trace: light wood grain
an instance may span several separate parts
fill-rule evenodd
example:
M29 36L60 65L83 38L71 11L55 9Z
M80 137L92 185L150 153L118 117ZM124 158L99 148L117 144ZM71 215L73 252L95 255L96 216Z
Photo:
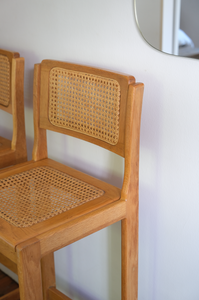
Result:
M13 136L12 140L11 149L16 151L16 163L20 163L25 161L27 160L26 137L25 130L24 107L24 58L16 58L18 59L13 59L12 66L12 71L13 77L12 84L11 89L12 87L12 92L13 118Z
M141 84L137 84L129 86L129 92L126 119L126 123L130 125L126 127L125 144L125 167L124 180L122 189L121 198L126 200L127 206L127 214L126 218L122 220L122 300L137 300L138 294L138 222L139 214L138 216L139 198L139 147L140 125L142 103L143 91L144 86Z
M32 156L33 160L36 161L46 158L47 158L47 145L46 134L46 130L39 127L40 119L40 64L36 64L34 67L34 75L33 94L33 98L34 118L34 144Z
M41 258L40 253L40 245L38 240L34 238L27 241L18 245L16 249L17 255L18 275L20 291L20 300L35 299L39 300L43 300L42 286L41 269L40 262Z
M0 253L4 256L8 258L10 260L15 263L17 262L15 250L15 247L12 245L8 243L1 238L0 239Z
M54 253L52 252L43 257L41 260L42 281L43 293L43 300L48 300L48 292L50 288L56 285L55 274L54 255Z
M43 234L36 236L40 240L41 250L41 256L45 255L50 252L55 251L68 245L87 236L108 226L119 221L120 220L125 218L126 214L126 201L118 201L104 207L100 209L94 210L93 212L89 213L60 226L59 228L55 228Z
M0 156L1 154L2 153L8 151L12 150L11 149L11 141L7 139L0 136Z
M7 257L1 253L0 254L0 263L2 264L13 272L17 274L17 264L12 261Z

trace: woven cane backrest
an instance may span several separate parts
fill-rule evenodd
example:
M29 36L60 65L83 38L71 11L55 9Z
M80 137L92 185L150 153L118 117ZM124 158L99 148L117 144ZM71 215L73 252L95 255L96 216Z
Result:
M128 83L134 81L134 78L106 71L72 64L53 61L43 61L41 64L41 85L40 100L40 124L42 128L49 129L77 137L92 142L119 154L123 156L124 150L124 134L126 106L126 100L128 92Z
M19 53L15 52L8 51L1 49L0 50L0 109L2 109L10 113L11 113L12 95L11 97L12 81L12 61L14 58L18 58L20 57Z
M119 137L120 94L120 86L117 81L109 78L105 78L95 75L69 70L62 68L53 68L50 72L49 97L49 119L52 124L56 126L76 131L92 137L94 137L113 145L117 144Z
M8 106L10 101L10 62L7 56L0 54L0 104L6 106Z

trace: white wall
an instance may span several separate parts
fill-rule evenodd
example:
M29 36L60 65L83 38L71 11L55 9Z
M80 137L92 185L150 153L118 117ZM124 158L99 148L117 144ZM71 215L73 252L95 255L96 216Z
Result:
M81 63L132 74L140 81L145 83L145 90L142 119L141 138L140 191L139 290L139 300L198 300L199 290L198 280L199 258L199 220L198 216L199 206L198 200L199 192L199 126L198 122L199 102L199 61L162 54L146 44L136 27L133 8L133 0L78 0L74 1L66 0L19 0L15 1L1 0L0 7L0 47L18 51L26 58L25 84L26 125L30 159L33 140L32 109L32 93L33 65L45 58L49 58ZM120 300L120 222L56 253L57 278L59 287L74 299ZM78 141L54 134L48 134L49 156L80 169L84 169L89 173L120 186L123 172L123 161L115 155ZM0 126L6 126L8 121L0 115ZM7 136L11 133L3 129ZM93 158L98 154L98 159Z

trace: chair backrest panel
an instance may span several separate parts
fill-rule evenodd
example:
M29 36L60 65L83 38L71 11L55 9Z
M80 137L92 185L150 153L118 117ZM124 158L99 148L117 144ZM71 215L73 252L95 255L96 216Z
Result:
M8 106L10 101L10 64L9 59L5 56L0 54L0 83L1 81L0 90L0 104L6 106Z
M56 126L76 131L99 139L113 145L117 144L119 136L119 119L120 97L120 88L119 83L115 80L109 79L95 75L88 74L62 68L54 68L50 70L49 111L49 119L52 124Z
M7 110L8 108L8 112L11 112L11 109L9 109L9 106L11 106L11 88L12 68L12 59L14 58L18 58L20 53L12 52L0 49L0 108L4 110Z
M0 49L0 109L12 115L13 124L12 141L0 136L0 168L2 168L23 162L27 161L26 140L25 131L24 108L24 58L20 58L19 53Z
M126 101L128 90L128 85L135 81L134 77L88 67L72 64L46 60L41 63L40 117L40 124L41 128L52 130L74 136L94 143L110 150L120 155L124 156L124 136L126 105Z

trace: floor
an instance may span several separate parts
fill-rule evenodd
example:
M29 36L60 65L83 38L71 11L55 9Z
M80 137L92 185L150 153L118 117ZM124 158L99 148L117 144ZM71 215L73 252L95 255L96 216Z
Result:
M20 300L19 294L19 290L18 285L16 282L3 272L0 269L0 300Z

